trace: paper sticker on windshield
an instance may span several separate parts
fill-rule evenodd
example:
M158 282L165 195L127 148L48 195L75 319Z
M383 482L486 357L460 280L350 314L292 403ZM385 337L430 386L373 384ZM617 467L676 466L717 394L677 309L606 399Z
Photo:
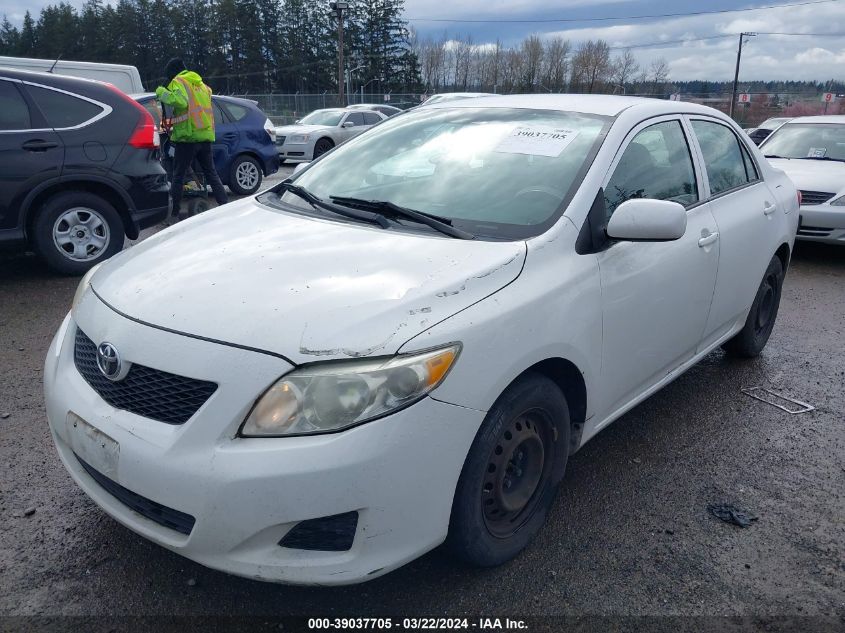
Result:
M811 147L808 152L807 155L808 158L824 158L827 152L827 148L819 148Z
M541 126L521 126L514 129L494 148L494 152L545 156L550 157L557 157L577 137L578 132L570 129Z

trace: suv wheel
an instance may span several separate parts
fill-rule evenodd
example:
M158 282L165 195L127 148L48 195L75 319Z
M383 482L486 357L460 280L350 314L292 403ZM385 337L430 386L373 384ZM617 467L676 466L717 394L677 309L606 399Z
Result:
M95 194L74 191L58 194L48 199L36 216L33 226L33 242L36 251L55 272L70 275L81 275L93 266L120 251L124 242L124 226L118 213L110 203Z
M249 156L244 155L239 157L232 163L229 181L230 188L235 193L241 195L250 195L256 192L261 184L263 175L261 167L255 159Z

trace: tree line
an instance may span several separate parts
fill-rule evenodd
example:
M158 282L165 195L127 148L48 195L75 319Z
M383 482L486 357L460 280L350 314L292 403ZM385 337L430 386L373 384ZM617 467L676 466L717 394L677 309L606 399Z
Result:
M114 4L96 0L87 0L79 10L66 2L45 6L36 20L28 10L20 28L4 17L0 27L0 55L117 63L135 65L148 89L164 81L164 68L168 58L179 57L199 72L217 92L236 94L271 92L333 92L337 90L337 22L326 0L119 0ZM421 91L416 56L409 43L409 28L402 18L405 0L353 0L344 15L347 68L356 69L353 80L379 91L416 92Z

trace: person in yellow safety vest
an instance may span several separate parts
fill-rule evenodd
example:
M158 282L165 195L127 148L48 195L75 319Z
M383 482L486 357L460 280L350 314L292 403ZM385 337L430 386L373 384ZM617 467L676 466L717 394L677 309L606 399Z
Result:
M211 185L214 196L219 205L227 203L228 198L221 180L214 167L212 153L212 144L215 140L214 118L211 99L212 91L202 80L199 74L188 70L181 59L171 59L167 64L165 73L168 78L172 78L167 87L159 86L154 93L162 103L173 107L173 124L170 136L170 140L175 150L171 190L173 206L172 216L179 217L185 174L195 157L203 172L207 183Z

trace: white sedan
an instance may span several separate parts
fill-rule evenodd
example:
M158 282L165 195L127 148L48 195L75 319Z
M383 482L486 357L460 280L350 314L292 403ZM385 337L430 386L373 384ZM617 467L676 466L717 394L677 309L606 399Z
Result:
M801 191L800 224L798 231L798 239L845 246L845 115L815 116L795 118L779 128L759 147L771 164L785 172Z
M389 116L373 110L330 108L314 111L293 125L276 127L276 145L281 164L288 160L313 160L338 145L360 134Z
M541 529L570 455L624 413L720 346L733 356L760 355L774 324L798 221L797 190L783 173L771 167L738 126L715 110L692 104L611 96L528 95L431 105L387 121L262 194L226 205L166 229L88 273L48 352L44 375L48 420L59 456L78 485L111 516L140 535L204 565L247 577L287 583L346 584L376 578L445 542L457 556L478 566L498 565L517 555Z

